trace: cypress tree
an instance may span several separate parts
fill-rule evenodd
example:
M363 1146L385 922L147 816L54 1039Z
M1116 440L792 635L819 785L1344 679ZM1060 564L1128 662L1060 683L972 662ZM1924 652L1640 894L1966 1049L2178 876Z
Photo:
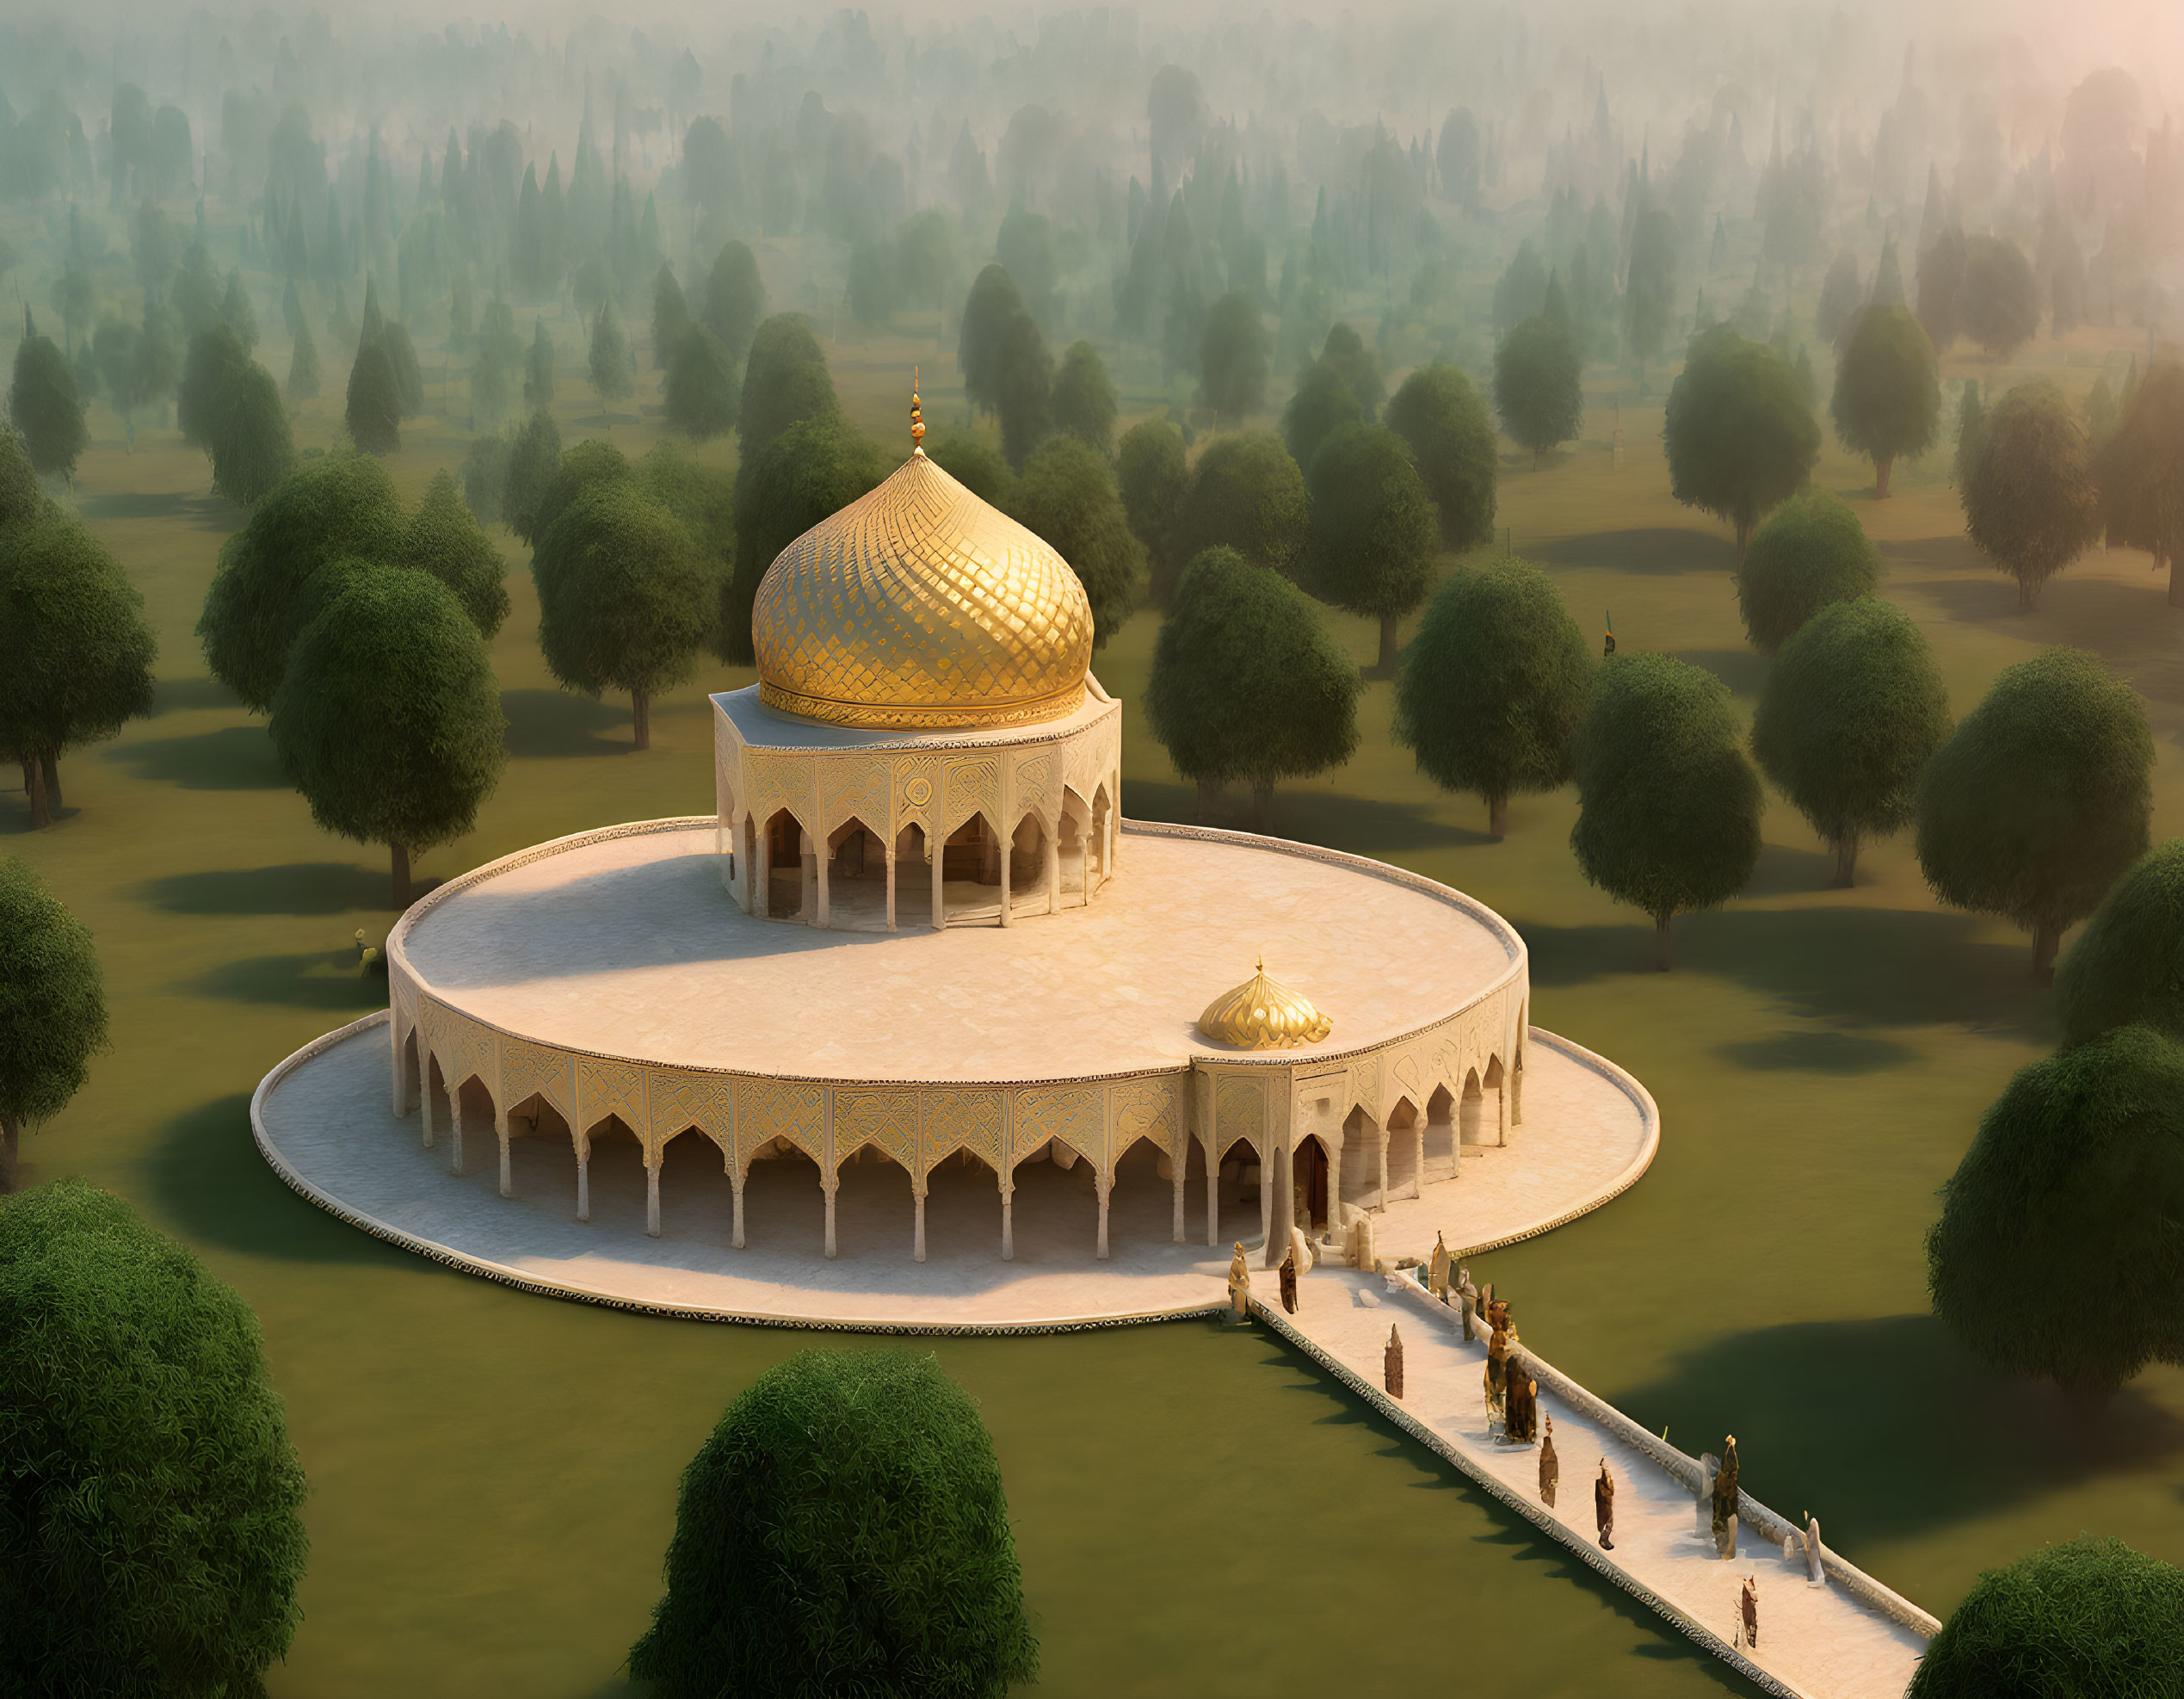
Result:
M22 435L32 466L40 474L72 478L73 469L89 439L77 382L65 357L50 338L37 333L28 305L24 310L24 336L15 352L9 401L10 421Z
M611 300L601 306L593 324L588 361L589 380L603 405L628 395L633 387L629 347Z
M399 383L392 361L381 341L365 341L351 369L347 391L344 418L352 441L361 452L382 456L398 450L401 399Z
M553 395L555 378L555 349L544 327L542 315L534 318L534 337L526 361L523 390L525 405L534 410L549 406Z
M291 403L313 398L319 393L320 380L316 347L307 324L299 320L295 328L291 362L285 393Z

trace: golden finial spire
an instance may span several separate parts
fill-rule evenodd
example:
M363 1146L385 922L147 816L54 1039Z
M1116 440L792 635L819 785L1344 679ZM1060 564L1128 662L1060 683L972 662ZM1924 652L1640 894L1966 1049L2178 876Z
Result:
M914 454L922 456L922 442L926 428L922 420L918 389L919 382L919 368L914 365L913 388L910 410Z

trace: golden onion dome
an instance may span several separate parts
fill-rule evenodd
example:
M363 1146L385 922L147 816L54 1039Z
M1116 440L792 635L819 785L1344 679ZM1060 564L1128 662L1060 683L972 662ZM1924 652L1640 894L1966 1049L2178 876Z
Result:
M1074 570L1043 540L977 497L919 450L877 488L801 535L774 559L756 594L751 625L762 702L779 710L827 723L868 728L959 729L1040 722L1072 714L1084 699L1094 628L1089 602Z
M1240 1048L1286 1047L1323 1041L1331 1030L1332 1021L1306 998L1267 975L1261 959L1255 978L1214 999L1200 1016L1196 1029L1210 1041Z

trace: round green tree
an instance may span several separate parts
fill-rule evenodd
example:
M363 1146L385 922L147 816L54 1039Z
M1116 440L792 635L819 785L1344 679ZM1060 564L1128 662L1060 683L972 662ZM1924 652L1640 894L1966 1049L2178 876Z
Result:
M743 242L731 239L722 246L708 275L704 291L703 321L730 352L732 360L740 365L752 349L757 328L765 315L766 296L754 251Z
M2037 332L2039 318L2039 291L2028 260L2015 243L2005 236L1976 235L1965 238L1959 311L1962 329L1991 358L2006 362Z
M1178 772L1198 785L1201 819L1212 794L1233 781L1250 784L1256 829L1268 830L1274 788L1283 780L1309 776L1347 762L1358 743L1355 708L1361 685L1357 668L1325 630L1312 603L1288 579L1227 547L1202 552L1187 566L1157 642L1145 701L1149 724Z
M2078 1395L2107 1395L2154 1361L2184 1364L2184 1047L2143 1026L2124 1026L2022 1069L1983 1117L1977 1137L1942 1192L1942 1214L1927 1238L1929 1287L1935 1313L1980 1360L2006 1373L2046 1379Z
M1385 427L1352 423L1329 438L1312 461L1308 483L1310 522L1307 569L1311 592L1334 606L1378 622L1380 635L1375 675L1391 678L1397 666L1398 622L1422 602L1432 586L1439 537L1436 512L1403 439Z
M809 325L798 316L780 313L758 324L750 343L740 407L738 496L776 438L795 423L837 413L836 396L824 358ZM732 349L735 343L725 335L721 339Z
M1670 924L1677 913L1719 906L1744 887L1755 866L1761 845L1761 787L1741 746L1740 731L1727 688L1716 675L1668 656L1643 654L1615 657L1602 666L1572 752L1581 813L1571 834L1572 849L1588 881L1653 917L1657 929L1657 967L1670 967Z
M1536 468L1547 451L1576 436L1582 417L1582 360L1568 326L1539 314L1515 325L1501 341L1495 357L1494 399L1503 429L1512 440L1532 452Z
M929 457L983 501L1004 511L1014 511L1018 479L997 449L971 432L956 432L931 442L928 448Z
M632 363L627 339L611 300L602 302L593 321L588 358L588 373L591 385L603 405L627 397L634 385Z
M1330 361L1318 358L1305 367L1299 375L1297 387L1283 415L1283 437L1287 448L1300 466L1310 467L1320 447L1342 427L1362 423L1365 412L1340 371Z
M2008 919L2033 932L2035 981L2049 982L2063 930L2093 912L2111 886L2149 847L2154 749L2142 701L2130 685L2108 675L2095 656L2058 646L2002 670L1985 697L1929 763L1917 800L1917 850L1927 880L1940 900L1952 905Z
M1165 602L1182 564L1175 554L1182 505L1190 481L1186 448L1181 431L1165 419L1147 419L1133 426L1122 436L1118 452L1118 484L1132 530L1146 549L1155 600Z
M22 436L12 429L0 428L0 529L38 516L46 504Z
M361 346L351 369L346 392L344 419L355 448L362 453L379 457L398 450L401 395L395 368L382 342L374 339Z
M631 1672L667 1699L850 1693L889 1699L1000 1699L1012 1684L1036 1681L1038 1664L998 1462L976 1406L927 1353L805 1350L767 1372L734 1401L682 1477L666 1566L667 1591L630 1659Z
M668 358L663 400L667 421L695 441L704 442L733 429L741 406L741 376L725 345L706 325L687 324Z
M107 1043L108 1021L102 968L90 933L21 860L0 857L0 1180L11 1177L18 1158L20 1131L56 1116L88 1078L89 1060ZM0 1641L0 1669L5 1669L5 1644Z
M2184 1040L2184 838L2172 838L2150 850L2112 887L2055 973L2056 1005L2067 1043L2081 1043L2126 1023L2149 1026L2174 1039Z
M2018 611L2031 612L2045 582L2081 554L2099 536L2101 520L2100 496L2089 470L2088 442L2082 423L2053 382L2036 379L2012 388L1978 419L1975 453L1961 482L1960 497L1972 541L2018 584Z
M144 614L144 600L114 558L72 513L48 503L34 516L0 532L0 750L19 757L23 764L33 828L45 826L61 801L58 760L65 750L114 737L128 720L151 714L154 703L151 667L157 645Z
M1325 337L1320 357L1330 364L1342 378L1360 405L1367 422L1375 421L1387 396L1377 359L1354 327L1345 321L1333 324Z
M891 470L879 448L832 412L791 426L772 442L760 461L741 469L735 509L736 565L719 590L719 623L715 640L721 658L740 666L754 664L750 618L757 589L776 556L804 532L876 486Z
M27 1694L96 1693L138 1699L178 1694L262 1695L266 1670L285 1656L301 1615L297 1597L309 1547L300 1513L307 1489L250 1308L182 1246L151 1227L124 1201L77 1181L44 1186L0 1204L0 1476L11 1485L0 1504L0 1690Z
M717 574L707 570L687 530L666 509L626 483L603 482L587 487L556 521L540 542L533 566L540 603L540 642L550 670L562 683L596 696L608 689L628 691L632 700L635 749L650 749L649 712L652 696L691 677L700 652L712 636L719 590Z
M1594 670L1586 639L1547 576L1530 562L1509 558L1453 573L1436 593L1404 658L1397 697L1395 737L1416 751L1417 768L1445 789L1478 794L1487 806L1490 833L1498 841L1507 833L1507 804L1511 795L1555 789L1570 778L1572 743L1590 691Z
M443 468L435 474L416 513L409 518L400 563L431 574L452 590L481 636L490 642L507 618L511 605L505 583L506 562L478 526L452 473Z
M533 507L531 523L536 552L556 521L584 491L596 485L629 481L634 475L630 462L615 444L605 438L587 438L564 452Z
M1803 486L1818 457L1821 433L1794 369L1773 346L1748 340L1724 324L1702 331L1690 344L1684 369L1674 383L1666 407L1663 437L1675 498L1723 518L1734 527L1739 560L1760 518Z
M378 460L361 454L336 454L305 461L257 505L247 524L222 547L219 565L196 627L211 672L254 710L270 708L295 639L317 608L304 593L311 578L322 569L355 559L391 565L403 556L404 518L391 479Z
M1014 515L1067 560L1083 584L1093 612L1095 650L1102 646L1135 608L1144 553L1129 527L1113 473L1103 454L1074 436L1052 437L1030 457L1015 495Z
M504 768L506 723L485 644L452 590L428 573L361 565L349 570L298 639L272 703L270 732L282 762L322 829L390 849L393 904L408 907L411 857L467 833Z
M1928 1645L1907 1690L1906 1699L2014 1699L2065 1694L2075 1699L2175 1699L2184 1684L2184 1569L2134 1551L2118 1540L2083 1536L2063 1545L2045 1547L2002 1569L1984 1572Z
M1217 300L1207 313L1199 348L1202 398L1223 427L1237 426L1262 406L1270 361L1268 341L1257 301L1249 291L1237 288Z
M1052 418L1052 361L1040 328L1028 310L1019 310L1002 327L996 352L994 388L1003 455L1020 472L1033 449L1048 435Z
M1050 409L1053 428L1089 445L1105 459L1112 459L1114 450L1114 424L1118 409L1114 389L1098 353L1089 343L1080 339L1069 346L1053 382Z
M2184 368L2171 359L2152 363L2131 394L2128 405L2100 442L2093 465L2109 543L2144 549L2154 557L2156 569L2168 568L2168 602L2184 607Z
M207 421L206 445L212 461L213 488L239 507L252 508L286 477L296 463L291 429L279 389L268 372L251 360L225 367L219 377Z
M1490 541L1496 516L1498 454L1493 427L1482 398L1461 369L1446 361L1436 361L1411 372L1386 407L1386 424L1410 445L1414 461L1438 510L1443 545L1463 551Z
M549 411L540 407L515 431L510 442L502 505L506 523L520 540L534 547L544 528L535 522L541 504L558 471L562 453L560 434Z
M1304 475L1279 438L1268 432L1241 432L1222 436L1204 451L1193 472L1176 517L1170 558L1187 562L1207 548L1228 546L1255 563L1288 577L1300 570L1310 537L1310 504Z
M958 364L968 400L984 412L992 413L999 405L1003 339L1014 320L1027 312L1020 288L1006 268L996 263L986 265L974 280L966 302L959 328Z
M50 338L36 332L27 305L24 311L24 336L15 351L9 401L9 418L25 443L31 464L40 474L71 477L77 460L89 442L83 402L68 359Z
M1774 655L1792 635L1821 609L1870 594L1878 582L1880 559L1855 513L1836 496L1810 487L1787 500L1754 535L1735 572L1740 611L1752 645L1763 654Z
M1911 820L1924 768L1951 732L1946 693L1923 634L1899 609L1868 595L1825 607L1790 637L1769 670L1753 722L1752 746L1761 769L1801 812L1835 854L1835 887L1851 887L1861 840L1896 831Z
M1843 446L1873 460L1877 500L1889 497L1891 466L1897 457L1917 457L1933 445L1939 426L1940 399L1937 363L1932 345L1916 318L1901 305L1875 305L1858 315L1838 364L1830 412Z

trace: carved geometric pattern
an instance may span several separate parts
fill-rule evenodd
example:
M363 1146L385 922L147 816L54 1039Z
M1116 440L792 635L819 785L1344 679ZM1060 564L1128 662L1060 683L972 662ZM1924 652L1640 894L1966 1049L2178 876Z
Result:
M854 817L874 832L885 836L888 830L889 768L885 757L835 757L822 763L823 823L830 833Z
M1174 1077L1142 1077L1116 1083L1112 1088L1114 1106L1114 1146L1118 1152L1126 1152L1136 1140L1144 1136L1172 1158L1181 1147L1183 1130L1180 1084Z
M1032 1150L1050 1139L1059 1139L1101 1172L1106 1169L1106 1157L1101 1087L1095 1086L1026 1087L1015 1092L1012 1157Z
M990 758L950 761L946 767L944 829L950 834L974 815L984 812L991 819L997 813L997 775L995 763Z
M917 1094L912 1090L836 1088L834 1092L834 1136L837 1163L868 1142L891 1158L914 1176L919 1173Z
M686 1127L696 1127L725 1152L733 1149L733 1090L730 1080L646 1070L650 1143L656 1148Z
M923 1092L924 1141L929 1165L958 1148L968 1148L997 1168L1002 1165L1003 1094L995 1090L945 1089Z
M1354 1063L1350 1070L1350 1097L1353 1103L1365 1109L1368 1116L1378 1119L1380 1098L1379 1069L1373 1058L1367 1057Z
M535 1094L545 1097L571 1124L576 1119L573 1072L569 1057L564 1053L513 1039L504 1039L501 1045L500 1069L503 1094L507 1107L513 1110Z
M474 1074L489 1087L496 1077L493 1055L494 1034L429 1002L423 1009L423 1027L428 1048L437 1060L445 1085L452 1091Z
M1046 817L1052 812L1052 763L1050 755L1040 753L1021 759L1015 767L1013 806L1017 813Z
M799 1147L816 1162L824 1163L826 1087L814 1084L738 1077L735 1082L735 1115L739 1151L746 1153L773 1138L783 1138Z
M1419 1088L1419 1074L1416 1060L1412 1055L1405 1054L1398 1059L1394 1065L1393 1070L1396 1078L1415 1093Z
M1218 1077L1215 1086L1215 1141L1224 1152L1233 1140L1244 1138L1263 1152L1266 1130L1264 1124L1264 1086L1257 1079L1233 1076Z
M576 1065L579 1134L588 1136L589 1130L609 1115L616 1116L634 1134L642 1138L650 1122L645 1109L645 1075L639 1068L581 1057Z

